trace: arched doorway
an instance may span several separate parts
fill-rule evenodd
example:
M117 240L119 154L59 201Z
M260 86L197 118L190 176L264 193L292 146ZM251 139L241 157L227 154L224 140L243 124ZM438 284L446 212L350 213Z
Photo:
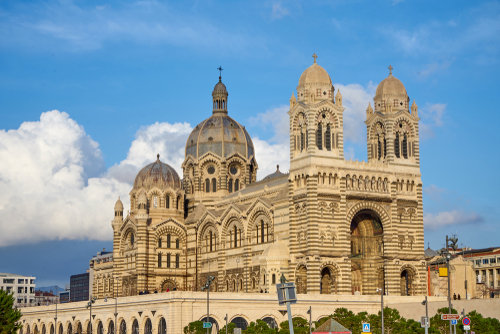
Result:
M329 267L324 267L321 272L320 289L320 293L323 294L330 294L337 293L337 287L336 278L333 270Z
M132 326L132 334L137 334L139 333L139 329L138 320L136 319L134 319Z
M77 326L76 327L76 334L83 334L82 326L81 322L78 322ZM43 334L45 334L44 332Z
M264 317L262 320L267 323L270 328L273 329L277 329L278 327L278 325L276 319L272 317Z
M246 330L248 326L248 322L242 317L236 317L230 321L232 322L230 323L234 323L236 326L236 328L239 328L243 330Z
M212 325L212 327L210 331L208 332L213 333L218 333L219 329L219 326L217 321L212 317L208 317L208 323L209 321ZM205 322L207 322L207 318L206 316L202 318L201 317L200 321Z
M383 256L384 252L383 239L383 227L380 219L376 213L370 210L362 210L355 215L351 222L350 232L351 254L351 288L352 294L364 294L368 295L377 293L376 290L379 278L379 273L376 268L383 266Z
M99 321L97 328L97 334L104 334L104 331L102 321Z
M166 334L167 332L166 322L164 318L162 317L161 316L158 326L158 334Z
M144 328L144 333L147 334L152 334L152 323L150 319L148 318L146 321Z
M108 325L108 330L107 334L115 334L114 331L114 322L111 320Z
M72 334L72 326L70 322L68 325L67 332L67 334Z
M406 269L401 272L400 284L400 288L401 296L410 296L415 295L414 279L414 275L412 271L410 269Z
M163 292L170 291L174 291L175 288L176 290L176 285L174 281L170 280L168 280L164 282L161 289Z
M307 294L307 268L303 265L302 265L298 268L296 276L296 285L297 293Z
M122 320L120 324L119 333L120 334L126 334L126 324L125 320Z

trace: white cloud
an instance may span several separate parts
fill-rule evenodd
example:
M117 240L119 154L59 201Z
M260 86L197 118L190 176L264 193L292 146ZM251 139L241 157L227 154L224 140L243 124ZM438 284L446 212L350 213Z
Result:
M441 103L431 104L427 103L425 107L421 108L420 115L422 118L419 128L420 128L420 135L421 139L431 138L435 136L435 127L443 127L443 117L446 111L446 104Z
M264 113L260 113L255 117L251 117L248 121L250 126L257 126L265 130L270 130L274 135L267 141L262 140L257 136L252 136L255 149L257 162L259 166L258 175L259 180L276 171L276 165L280 165L280 172L288 172L290 165L290 148L289 143L290 137L289 130L289 126L288 106L283 105L269 110Z
M366 119L366 111L369 102L373 102L373 99L377 85L374 84L370 81L366 87L359 84L353 84L343 85L338 83L334 85L335 88L340 90L340 92L343 97L343 106L345 107L344 116L344 141L350 141L356 143L366 140L366 127L364 123Z
M136 173L142 167L156 159L156 154L161 153L161 160L178 169L184 156L183 149L191 128L187 123L180 124L156 123L138 131L125 160L106 171L102 155L97 143L88 136L83 128L70 118L68 114L55 110L41 114L40 121L23 123L18 129L6 131L0 129L0 231L0 246L58 239L86 239L107 240L111 239L112 233L110 221L113 217L113 208L118 196L122 198L125 207L129 207L128 195Z
M272 11L271 15L272 19L280 19L290 14L287 8L283 7L281 3L282 2L274 2L272 5Z
M418 72L417 75L421 78L427 78L429 75L449 68L452 63L455 59L454 57L453 59L449 60L445 60L441 62L436 62L429 64L426 65L425 69Z
M451 211L446 211L435 214L430 213L424 214L424 226L426 229L435 230L444 227L454 226L459 225L478 224L484 222L484 218L480 215L474 212L467 212L456 210Z

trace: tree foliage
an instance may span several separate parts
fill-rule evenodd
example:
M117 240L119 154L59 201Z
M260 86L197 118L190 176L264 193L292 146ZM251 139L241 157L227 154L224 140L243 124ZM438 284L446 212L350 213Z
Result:
M20 311L16 308L13 308L14 300L13 293L9 293L4 290L0 290L0 334L13 334L17 332L22 326L19 321L22 315Z
M203 328L203 322L201 321L190 322L187 326L184 327L184 334L206 334L206 329Z

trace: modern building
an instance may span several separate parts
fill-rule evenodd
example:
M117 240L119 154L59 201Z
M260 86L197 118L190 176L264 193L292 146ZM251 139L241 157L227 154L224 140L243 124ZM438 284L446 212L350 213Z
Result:
M70 301L70 291L69 289L61 292L59 292L59 297L60 303L69 303Z
M25 276L15 274L5 273L0 273L0 289L5 291L14 293L15 305L17 306L25 304L34 303L35 301L35 277Z
M191 290L199 291L209 275L215 277L214 290L218 292L271 292L281 275L296 283L298 294L377 294L377 288L385 287L386 292L393 295L425 295L427 282L423 238L422 184L420 170L418 106L411 102L403 83L394 76L390 67L388 76L378 85L373 101L366 110L367 144L368 162L344 160L343 100L340 90L336 90L327 71L317 64L315 55L313 64L301 74L297 89L290 99L290 173L282 173L279 169L258 181L258 156L251 138L244 126L229 116L228 91L220 77L212 93L212 115L195 126L186 143L182 177L159 157L137 173L131 192L129 214L124 217L124 208L120 199L115 204L113 222L113 255L106 259L98 256L91 261L94 276L93 294L100 298L112 294L113 288L121 296L137 295L141 291Z
M473 262L478 292L477 295L486 298L493 297L500 298L500 247L490 247L490 248L466 250L460 253L467 260Z
M84 301L89 300L89 283L90 273L82 273L84 274L72 275L70 278L70 302L80 301Z

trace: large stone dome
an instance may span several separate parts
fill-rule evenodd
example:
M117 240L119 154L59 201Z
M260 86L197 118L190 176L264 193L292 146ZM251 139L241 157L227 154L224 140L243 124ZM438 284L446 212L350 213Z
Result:
M395 77L394 77L391 72L387 78L381 81L376 90L376 96L383 95L407 95L407 91L406 91L405 87L401 81Z
M304 71L300 77L299 82L299 86L307 84L313 84L317 83L324 84L331 84L331 79L326 70L315 62L311 66Z
M142 187L149 189L153 187L157 187L161 189L164 189L169 187L175 189L181 189L181 181L176 171L172 167L167 164L160 161L158 155L156 161L144 167L137 175L134 182L134 189L139 189Z
M190 135L187 142L185 152L186 156L191 155L196 158L201 157L209 151L223 158L231 157L235 152L240 154L247 159L254 156L254 148L253 143L246 129L226 114L222 113L216 113L209 118L205 120L196 126Z

